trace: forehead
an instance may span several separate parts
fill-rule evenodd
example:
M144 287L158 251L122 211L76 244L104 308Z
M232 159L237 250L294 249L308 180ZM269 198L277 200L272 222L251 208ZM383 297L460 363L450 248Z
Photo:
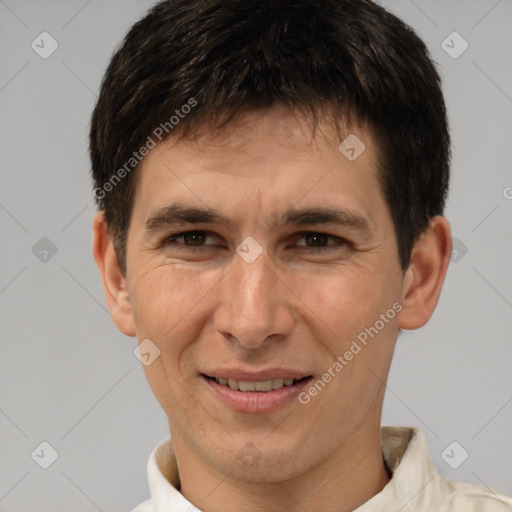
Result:
M280 106L275 106L267 110L249 111L239 116L224 127L211 130L205 125L189 136L179 139L171 137L161 144L160 151L177 151L183 156L187 154L191 155L199 162L203 156L213 167L217 161L222 166L227 159L237 158L247 161L253 155L265 161L287 154L286 158L293 160L293 156L302 159L328 158L329 154L339 157L339 146L345 139L354 140L350 135L357 134L360 139L364 139L370 154L375 151L374 139L370 125L357 122L347 126L331 117L329 110L315 125L307 113L293 110ZM272 171L272 165L261 166L261 170L268 169Z
M157 208L162 208L179 199L193 205L227 211L239 217L256 208L261 217L278 218L282 211L297 206L339 205L361 216L371 214L372 206L377 210L382 208L382 199L377 173L377 148L369 127L359 125L337 130L326 124L320 124L314 131L309 121L296 113L281 109L273 109L264 113L259 112L245 115L221 131L209 132L205 129L194 136L180 139L170 138L158 145L143 160L139 172L134 211L146 217Z

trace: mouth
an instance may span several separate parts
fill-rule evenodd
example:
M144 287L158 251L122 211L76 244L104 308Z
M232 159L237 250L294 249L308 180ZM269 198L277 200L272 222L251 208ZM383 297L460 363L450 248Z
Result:
M289 378L276 378L258 381L239 380L223 377L212 377L204 375L208 380L213 380L219 385L227 387L233 391L252 392L260 392L265 393L282 388L286 386L294 386L294 385L312 377L313 376L307 376L299 379Z
M295 402L301 390L313 379L312 375L297 378L287 377L279 377L263 380L239 380L231 378L201 374L203 380L217 399L232 410L244 413L262 413L275 411Z

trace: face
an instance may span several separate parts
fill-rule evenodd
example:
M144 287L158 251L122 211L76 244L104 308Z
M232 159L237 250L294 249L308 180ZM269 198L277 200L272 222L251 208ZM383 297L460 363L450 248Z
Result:
M168 141L151 150L140 170L128 237L126 282L134 328L139 342L148 338L161 353L145 370L152 389L168 417L174 443L225 475L235 471L239 479L250 481L273 481L302 473L379 426L384 387L396 339L403 282L392 221L377 180L377 150L369 129L354 126L345 134L354 133L366 146L362 154L352 162L337 148L341 141L326 128L314 137L299 116L278 109L262 114L249 114L226 132L193 140Z

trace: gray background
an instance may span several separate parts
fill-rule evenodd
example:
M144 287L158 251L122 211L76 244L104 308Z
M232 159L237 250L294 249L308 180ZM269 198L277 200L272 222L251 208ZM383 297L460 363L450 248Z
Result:
M94 210L87 152L88 123L101 78L113 50L131 24L140 17L153 2L138 0L44 1L0 0L0 130L1 152L0 225L2 237L0 275L0 511L127 511L148 497L145 462L156 443L168 435L166 419L146 383L140 363L132 354L137 342L120 334L110 320L91 250L91 220ZM512 177L511 166L512 116L512 2L506 0L452 1L388 0L382 3L407 21L427 43L443 77L454 143L452 191L447 211L458 245L439 306L429 325L415 332L405 332L399 339L388 385L383 424L420 426L426 433L434 461L443 476L485 484L512 496ZM48 59L42 59L30 46L42 31L48 31L60 46ZM455 30L470 44L468 50L454 60L440 45ZM58 251L41 262L44 253L31 250L43 236L51 240ZM452 463L461 461L464 448L470 457L455 470L440 455L453 440L459 443L450 454ZM51 450L33 451L45 440L58 452L58 459L46 470L35 463L50 462ZM447 39L453 53L461 49L460 39Z

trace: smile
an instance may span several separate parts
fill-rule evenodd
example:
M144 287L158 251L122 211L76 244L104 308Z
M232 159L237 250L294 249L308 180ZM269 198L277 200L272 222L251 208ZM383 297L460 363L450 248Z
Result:
M214 380L220 385L228 387L232 390L236 391L251 392L257 391L258 392L267 392L281 388L285 386L291 386L303 379L282 378L260 381L248 381L231 379L221 377L219 378L215 377Z
M242 413L268 413L296 403L296 397L313 378L312 375L300 378L275 378L255 381L241 380L224 377L213 377L203 374L202 378L207 385L214 397L230 409Z

